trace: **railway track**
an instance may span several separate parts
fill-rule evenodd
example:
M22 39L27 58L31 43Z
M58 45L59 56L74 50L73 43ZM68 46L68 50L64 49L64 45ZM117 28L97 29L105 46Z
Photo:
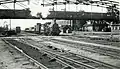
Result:
M66 41L54 39L51 39L52 42L63 44L70 45L68 46L80 48L82 50L89 51L87 52L100 53L98 54L109 56L115 58L120 59L120 54L119 53L120 51L115 50L113 49L105 48L94 46L85 45L77 43Z
M100 44L105 45L110 45L114 46L119 47L120 43L120 42L117 42L110 40L110 36L109 38L107 36L106 40L102 40L102 36L101 39L96 40L96 39L93 38L93 40L91 36L91 39L89 36L88 38L75 36L68 36L66 37L62 37L62 38L74 40L81 41L86 41L87 42ZM108 42L107 37L109 40ZM114 38L114 40L115 40L115 39Z
M24 51L24 55L25 54L32 59L36 61L35 64L37 62L39 64L42 69L60 69L69 67L69 65L68 65L63 62L58 60L54 61L53 62L53 58L48 56L44 56L47 54L40 52L41 51L33 47L23 43L19 42L15 40L10 40L12 39L8 40L4 40L7 42L13 45L15 47L13 48L19 49L20 52L21 50L22 54ZM75 69L75 68L71 66L70 69Z
M45 47L44 48L42 51L45 51L43 52L49 55L51 55L56 58L61 60L70 65L78 69L119 69L120 67L115 66L104 63L96 60L94 60L90 58L80 55L75 54L73 53L67 52L63 50L62 51L59 49L52 46L49 46L49 45ZM39 48L40 47L38 44L38 47L34 41L30 42L29 41L29 40L26 42L31 43L34 47L34 45Z
M20 49L16 46L11 44L11 43L4 39L2 39L4 42L10 46L18 51L25 56L30 60L34 63L33 64L41 66L38 68L43 69L48 69L48 68L37 61L25 53L24 54L23 50Z

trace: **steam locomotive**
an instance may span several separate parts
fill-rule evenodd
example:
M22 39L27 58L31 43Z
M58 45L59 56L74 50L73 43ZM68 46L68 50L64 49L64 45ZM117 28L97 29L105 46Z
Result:
M51 28L50 26L51 24L52 23L48 22L44 24L39 23L38 22L36 26L35 24L35 27L31 29L27 28L26 27L25 32L33 33L38 34L43 34L47 36L58 36L60 33L61 32L59 28L59 25L56 23L53 24ZM33 31L33 29L34 29L34 30Z

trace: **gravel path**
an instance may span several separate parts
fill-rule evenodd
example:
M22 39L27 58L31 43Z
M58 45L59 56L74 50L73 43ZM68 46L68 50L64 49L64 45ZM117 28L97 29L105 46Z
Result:
M38 69L38 66L32 64L32 61L28 60L28 58L27 58L12 48L10 47L6 44L0 39L0 69Z

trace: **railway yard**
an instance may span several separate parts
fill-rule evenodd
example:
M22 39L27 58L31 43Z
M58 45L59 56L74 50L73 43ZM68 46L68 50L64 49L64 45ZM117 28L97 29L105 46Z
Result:
M120 45L119 41L111 41L104 39L106 40L94 38L92 37L95 36L95 35L87 37L75 36L70 35L68 36L43 36L31 34L25 34L25 33L19 36L7 37L1 37L0 42L1 44L0 49L0 55L2 56L0 59L0 69L120 69L120 53L119 55L120 49ZM7 58L4 60L2 59Z
M0 69L120 69L120 0L0 0Z

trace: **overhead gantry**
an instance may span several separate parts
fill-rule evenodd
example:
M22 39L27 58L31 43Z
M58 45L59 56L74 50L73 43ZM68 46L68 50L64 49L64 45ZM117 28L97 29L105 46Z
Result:
M84 11L78 12L74 12L68 11L70 12L58 11L50 11L50 14L45 18L48 19L52 19L65 20L108 20L113 21L114 20L118 20L115 16L115 14L105 13L99 13L91 12L93 13L89 12L82 12Z
M21 18L19 19L24 18L32 18L32 16L30 16L30 11L31 10L27 9L16 10L15 6L16 8L16 2L17 4L21 2L26 2L27 1L29 5L29 0L0 0L0 6L1 6L5 8L8 8L6 9L0 9L0 19L17 19ZM10 4L8 3L13 3L13 9L9 9L8 6L4 5L5 4ZM21 4L18 5L23 6Z
M86 20L86 19L93 20L91 19L96 20L119 20L119 11L120 9L119 2L108 0L98 0L100 1L96 0L98 1L86 0L61 0L63 1L59 0L38 0L43 2L40 4L44 7L49 6L53 6L53 7L52 11L48 11L51 13L46 17L43 17L45 19L57 19L70 20L72 19L77 20L81 19ZM0 17L1 19L6 18L21 19L21 18L28 19L38 19L43 18L41 17L32 17L34 16L30 15L30 11L29 9L23 10L16 10L15 7L15 3L19 2L23 2L28 1L29 4L29 0L0 0L0 4L13 3L14 9L6 9L8 10L4 9L0 10ZM109 11L106 13L93 13L92 11L90 12L79 12L75 11L77 12L66 11L66 7L67 9L66 5L69 4L73 4L77 5L75 6L80 5L94 6L106 8ZM55 6L57 7L59 5L65 5L65 10L63 11L59 11L55 10ZM21 17L20 15L21 13ZM61 15L62 14L64 15Z
M43 3L41 5L44 7L49 6L53 6L52 12L51 10L50 13L46 18L47 19L58 19L69 20L73 19L71 20L110 20L110 21L112 20L117 21L115 20L120 20L119 17L119 12L120 8L118 7L120 7L119 2L108 0L99 0L95 1L89 0L64 0L60 1L56 0L50 0L48 3L47 0L43 0ZM107 12L105 13L101 13L103 12L99 13L97 13L99 12L95 13L91 11L92 12L78 11L80 12L76 11L76 12L71 11L67 11L66 8L67 8L66 5L69 4L75 4L76 6L81 5L94 6L104 8L108 9L107 10ZM59 5L65 5L64 11L56 11L58 10L54 7L57 7ZM91 8L92 10L92 7Z

